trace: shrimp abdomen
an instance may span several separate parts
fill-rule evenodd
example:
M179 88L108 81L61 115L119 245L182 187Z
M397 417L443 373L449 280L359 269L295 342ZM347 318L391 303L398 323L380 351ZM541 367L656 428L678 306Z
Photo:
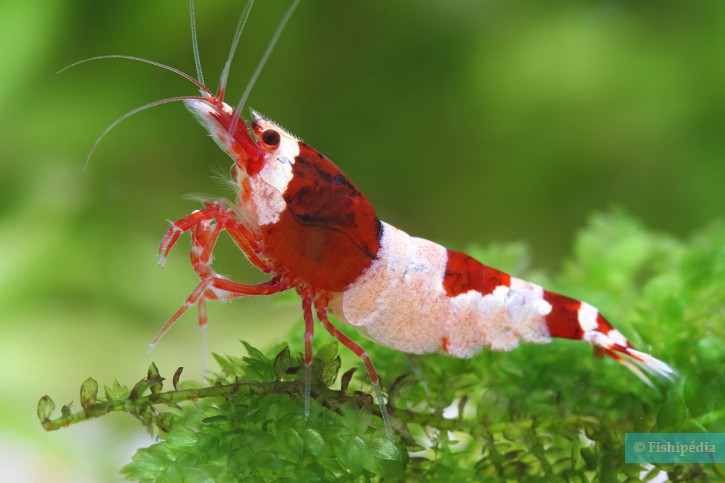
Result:
M413 237L390 225L382 222L381 246L376 259L351 285L331 299L331 307L338 317L354 325L376 342L401 351L415 353L441 352L459 358L470 358L485 348L504 351L515 349L520 342L547 343L556 338L583 340L626 366L641 378L647 380L642 371L669 378L674 373L670 367L654 358L638 351L590 304L546 290L540 286L511 276L501 271L483 264L466 254L447 249L431 241Z

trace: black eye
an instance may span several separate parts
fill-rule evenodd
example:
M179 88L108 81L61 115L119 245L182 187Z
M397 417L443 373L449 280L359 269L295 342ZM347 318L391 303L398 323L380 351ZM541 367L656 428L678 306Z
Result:
M270 129L264 131L261 135L261 139L262 143L266 149L275 149L279 145L280 141L280 135L277 131Z

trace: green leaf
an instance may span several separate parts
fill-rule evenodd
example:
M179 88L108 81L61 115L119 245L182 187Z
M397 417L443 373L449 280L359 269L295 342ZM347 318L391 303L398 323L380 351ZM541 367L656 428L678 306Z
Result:
M190 429L182 427L178 427L163 437L170 444L181 447L192 447L197 445L199 441L199 435Z
M135 384L128 397L132 401L137 399L143 396L146 391L152 386L157 383L157 381L146 379L144 379Z
M267 358L263 353L253 346L245 341L241 341L245 348L250 359L259 361L263 362L267 362Z
M389 404L395 406L404 391L420 381L412 373L408 372L396 378L392 383L388 392L388 398Z
M341 358L338 355L334 360L324 365L321 376L322 383L326 386L329 387L333 385L336 379L342 364Z
M46 421L50 419L56 407L54 402L49 396L45 395L39 401L37 409L37 414L40 421L42 422Z
M290 428L284 432L284 438L287 448L293 453L299 457L303 455L305 445L303 439L297 431L291 428Z
M315 430L311 428L306 428L302 432L301 436L304 442L305 447L306 451L315 456L320 456L324 451L325 446L324 439L320 433Z
M580 450L580 453L585 462L588 469L593 470L596 468L597 460L596 454L593 448L585 447Z
M157 415L155 419L155 423L159 430L164 432L168 432L172 430L174 426L174 423L177 418L177 416L170 412L164 412Z
M347 392L349 384L351 381L354 374L357 369L357 368L353 367L345 372L341 377L340 388L341 386L341 391L343 394Z
M216 353L212 353L212 356L220 367L223 375L230 375L233 371L232 366L228 358L222 355Z
M400 460L402 456L398 447L392 442L386 438L374 438L369 441L368 446L372 455L378 458L388 460Z
M159 445L154 445L145 451L137 452L132 458L132 463L142 471L157 475L167 466L169 460L170 452L167 448L162 447Z
M179 367L175 372L172 379L172 385L174 389L174 390L178 391L179 389L179 382L181 375L183 371L183 367Z
M98 385L97 381L92 378L87 378L84 382L81 387L80 392L80 398L81 406L85 409L96 403L98 390Z
M154 379L160 377L159 371L157 367L154 362L152 362L149 367L147 374L147 379Z
M657 414L658 432L676 431L685 419L686 409L684 402L678 396L677 398L666 401Z
M214 416L213 416L202 419L202 422L206 424L225 423L229 422L229 417L226 415L216 415Z
M342 449L337 455L345 466L347 470L353 473L359 472L365 465L369 454L364 441L358 436L354 436L341 447Z
M234 358L228 358L233 364L233 370L232 374L239 376L243 375L253 379L259 378L266 379L274 376L273 368L271 362L263 353L246 342L242 341L248 353L248 356L242 358L244 365L234 361Z
M288 368L292 366L292 361L289 346L285 346L277 355L274 360L273 367L276 380L281 380L286 374Z
M325 363L329 363L333 361L337 357L338 353L338 342L331 342L324 345L318 349L315 353L315 357Z
M114 379L113 387L104 386L105 394L107 400L111 401L125 399L129 397L130 391L127 386L121 385L118 381Z

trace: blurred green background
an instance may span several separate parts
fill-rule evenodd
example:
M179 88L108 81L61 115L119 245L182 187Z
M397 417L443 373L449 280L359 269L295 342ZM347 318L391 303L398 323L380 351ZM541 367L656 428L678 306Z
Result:
M683 236L723 212L725 172L725 2L648 1L512 2L507 0L369 1L305 0L294 15L248 103L335 160L371 200L382 218L410 232L462 250L468 243L527 241L536 266L555 271L589 214L618 206L657 229ZM169 220L181 218L199 206L182 195L192 193L232 196L212 175L231 164L181 105L163 106L126 120L101 143L85 174L81 166L96 136L117 117L135 107L160 98L194 94L194 87L169 72L126 61L99 61L55 75L64 65L99 54L130 54L157 60L194 74L186 0L127 1L51 0L44 2L0 2L0 353L0 466L10 479L67 481L111 479L137 446L151 441L129 416L119 415L51 434L43 433L35 416L36 400L46 392L60 403L78 399L77 388L88 375L103 383L136 381L145 373L147 343L198 282L187 260L188 241L184 237L162 271L155 264L157 246ZM210 306L210 350L239 354L239 337L264 347L302 319L294 296ZM201 54L208 85L215 86L243 1L201 0L197 6ZM255 6L232 71L229 99L239 96L289 2L269 0ZM189 314L162 342L152 356L164 374L183 364L188 378L200 376L195 314ZM226 239L217 251L217 270L241 281L261 280Z

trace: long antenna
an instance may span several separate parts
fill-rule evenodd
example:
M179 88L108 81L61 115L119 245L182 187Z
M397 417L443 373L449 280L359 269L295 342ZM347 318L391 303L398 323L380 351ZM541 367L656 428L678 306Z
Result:
M189 96L180 96L182 97L177 97L158 100L148 104L135 108L121 116L108 126L95 141L86 159L83 169L85 171L94 152L101 141L111 130L121 122L135 114L142 111L159 105L182 101L195 100L209 103L209 99L201 97Z
M225 94L227 82L232 61L239 41L244 29L252 7L254 3L254 0L249 0L239 20L227 60L224 66L220 79L220 81L216 96L220 102L223 102Z
M202 69L199 52L197 34L195 14L195 7L194 0L189 1L192 41L194 58L196 69L198 79L201 84L205 84Z
M279 24L270 42L250 80L237 106L230 125L229 133L233 133L238 123L241 111L245 105L251 91L258 78L289 19L301 0L295 0L290 6Z
M123 59L141 62L170 71L186 79L194 84L202 91L210 97L212 97L212 93L204 86L203 82L201 82L182 71L173 67L154 61L140 57L125 55L105 55L101 56L96 56L78 61L64 67L56 72L59 74L78 65L93 61L107 59Z

